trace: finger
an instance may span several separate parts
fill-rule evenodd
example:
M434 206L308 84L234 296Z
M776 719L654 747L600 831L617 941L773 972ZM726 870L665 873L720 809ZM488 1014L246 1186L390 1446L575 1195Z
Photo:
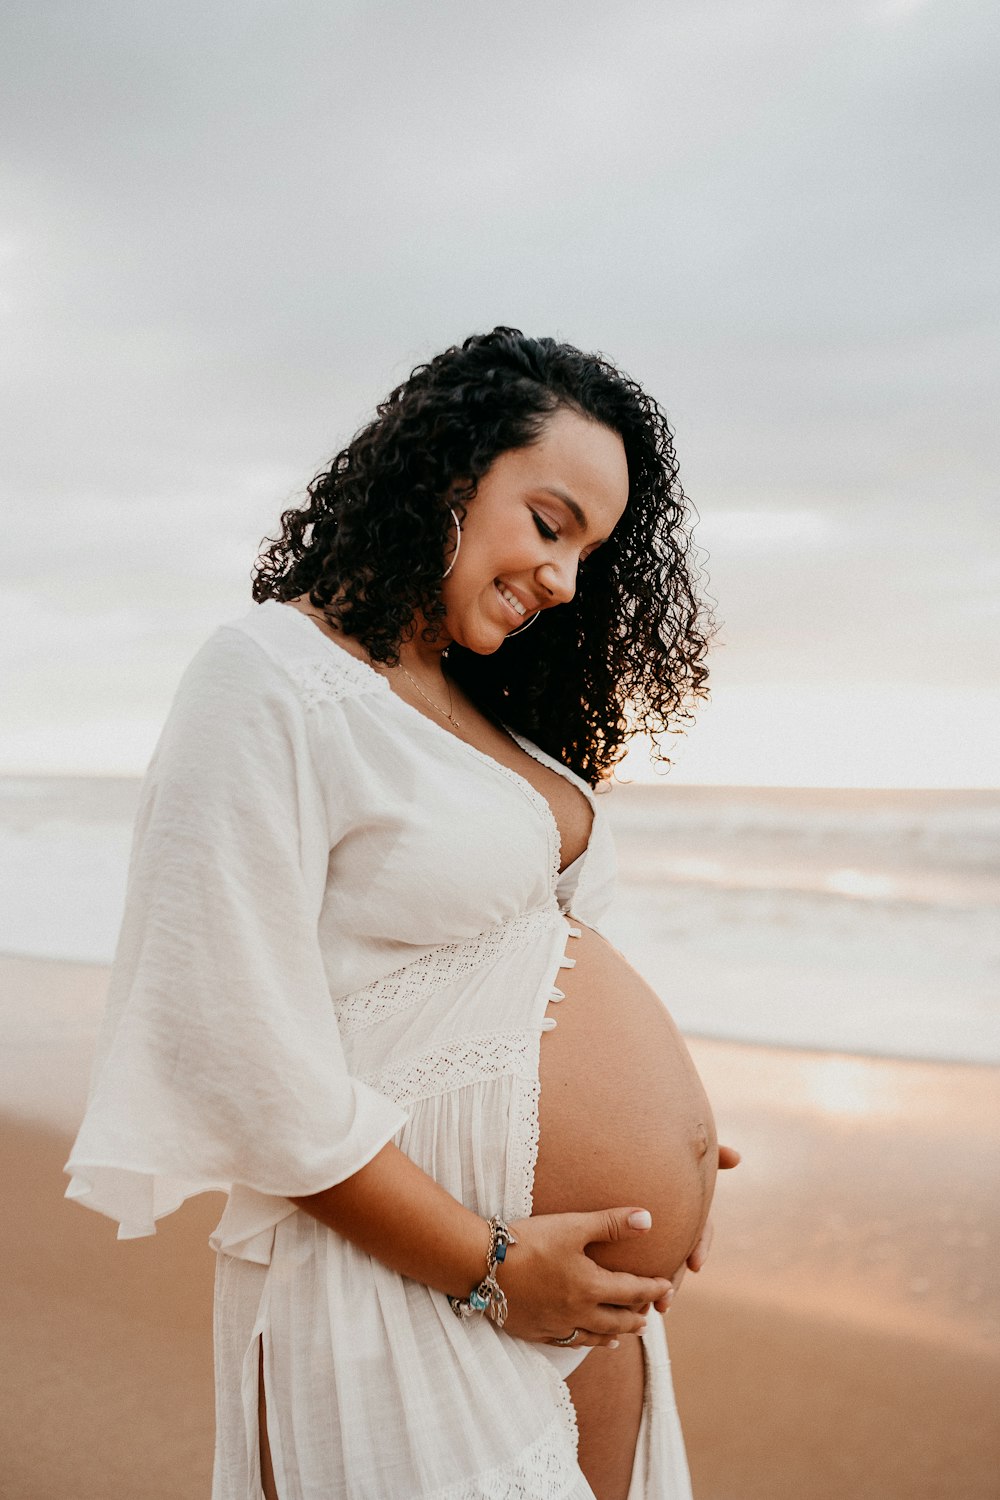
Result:
M617 1242L636 1238L648 1232L652 1225L652 1215L644 1208L630 1207L609 1209L579 1215L581 1230L585 1237L584 1244Z
M590 1317L591 1327L577 1329L571 1345L560 1344L557 1338L551 1338L546 1341L561 1347L592 1347L616 1345L625 1336L640 1336L647 1327L647 1317L634 1315L623 1316L619 1308L598 1308Z
M644 1331L648 1322L648 1314L641 1314L615 1307L602 1306L589 1316L588 1320L594 1333L606 1336L637 1335Z
M686 1262L688 1268L697 1273L706 1262L712 1243L714 1232L714 1226L710 1216L706 1222L702 1236Z
M672 1297L674 1289L669 1278L652 1278L639 1277L627 1272L609 1272L600 1267L599 1296L601 1303L636 1309L647 1303L655 1303L665 1297Z
M616 1334L601 1334L588 1330L577 1330L575 1337L571 1345L561 1344L556 1340L552 1339L545 1340L550 1346L566 1348L617 1348L620 1344L620 1340Z
M724 1170L736 1167L742 1161L741 1154L736 1150L728 1146L719 1145L719 1169Z

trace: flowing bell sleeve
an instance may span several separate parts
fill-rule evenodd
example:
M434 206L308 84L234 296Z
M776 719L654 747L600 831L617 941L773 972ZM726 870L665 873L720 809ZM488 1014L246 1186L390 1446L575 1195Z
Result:
M120 1239L155 1233L155 1221L200 1191L221 1190L257 1202L283 1200L279 1209L258 1216L258 1227L293 1211L287 1196L306 1196L342 1181L368 1162L407 1121L399 1107L348 1073L317 935L331 848L352 823L333 765L319 778L312 751L309 718L283 668L243 631L223 626L202 648L184 675L144 782L133 840L125 907L84 1119L65 1170L73 1177L66 1195L118 1221Z

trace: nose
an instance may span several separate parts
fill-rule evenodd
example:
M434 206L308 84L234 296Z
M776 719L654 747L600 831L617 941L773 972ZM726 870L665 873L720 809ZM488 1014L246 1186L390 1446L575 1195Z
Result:
M553 603L569 603L575 595L577 582L577 567L575 562L548 560L539 571L539 580L547 594L551 596Z

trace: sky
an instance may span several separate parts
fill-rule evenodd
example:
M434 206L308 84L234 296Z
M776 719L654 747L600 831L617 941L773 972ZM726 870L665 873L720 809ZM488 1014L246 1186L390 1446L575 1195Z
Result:
M252 560L282 511L415 362L500 321L606 352L668 411L720 630L711 660L713 699L674 750L673 781L731 784L997 786L1000 560L997 490L1000 21L990 0L625 0L620 4L301 0L301 4L8 0L0 27L0 360L4 415L0 487L0 773L142 773L183 668L215 625L248 609ZM646 775L639 746L627 774Z

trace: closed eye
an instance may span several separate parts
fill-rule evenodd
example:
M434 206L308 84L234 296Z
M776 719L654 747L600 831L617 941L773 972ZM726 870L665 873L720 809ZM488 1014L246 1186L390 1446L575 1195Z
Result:
M558 533L550 528L540 517L538 514L533 511L531 511L536 527L541 535L548 540L558 540Z

